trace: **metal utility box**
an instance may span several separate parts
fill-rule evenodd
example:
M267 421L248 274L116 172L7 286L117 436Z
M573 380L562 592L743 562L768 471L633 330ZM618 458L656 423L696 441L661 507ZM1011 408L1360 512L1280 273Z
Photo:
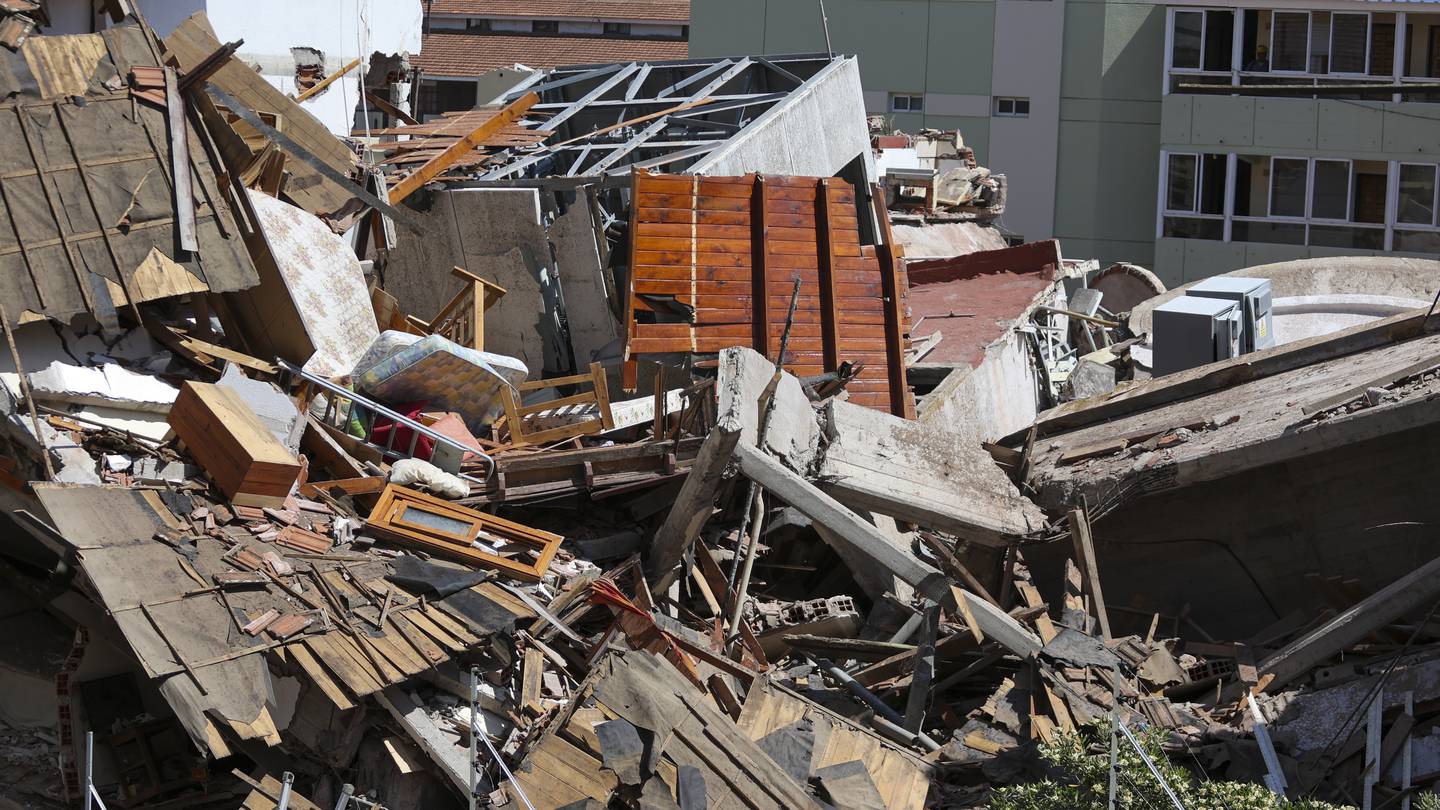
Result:
M1272 295L1270 279L1220 276L1204 280L1195 284L1187 289L1187 296L1232 300L1240 303L1243 323L1242 352L1247 353L1275 345L1271 303Z
M1165 375L1240 355L1242 328L1242 313L1238 302L1227 299L1181 296L1155 308L1152 315L1153 377Z

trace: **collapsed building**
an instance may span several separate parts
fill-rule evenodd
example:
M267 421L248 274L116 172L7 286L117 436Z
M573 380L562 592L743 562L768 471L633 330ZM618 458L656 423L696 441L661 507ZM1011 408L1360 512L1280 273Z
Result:
M954 153L964 176L895 167L867 126L854 57L803 55L571 66L524 74L487 105L342 140L222 41L200 13L164 36L118 7L104 32L66 36L34 31L0 54L0 157L3 425L0 573L8 634L0 649L3 793L26 806L205 807L983 807L1054 773L1045 747L1106 722L1116 743L1273 794L1369 805L1408 800L1435 783L1434 577L1424 473L1436 372L1433 313L1417 308L1437 263L1409 265L1369 300L1317 270L1257 269L1290 300L1286 342L1169 375L1153 374L1151 313L1173 297L1145 269L1065 258L1058 243L956 245L960 230L982 239L1004 185ZM1127 806L1162 787L1123 785Z

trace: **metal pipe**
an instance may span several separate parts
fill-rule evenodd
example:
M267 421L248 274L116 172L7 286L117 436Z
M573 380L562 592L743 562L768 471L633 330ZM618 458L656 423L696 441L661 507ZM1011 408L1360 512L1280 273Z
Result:
M1135 749L1148 769L1177 810L1185 810L1183 805L1129 729L1125 726L1123 720L1117 716L1116 725Z
M354 785L347 783L342 786L337 802L333 810L347 810L351 802L351 798L354 792Z
M94 793L93 776L93 731L86 731L85 777L84 800L84 810L92 810Z
M923 614L917 611L913 613L899 629L888 639L889 643L906 643L914 634L919 627L923 618Z
M375 413L391 419L397 426L401 424L434 440L465 453L483 458L489 465L490 471L485 478L494 473L496 468L494 459L489 455L462 444L388 408L382 404L364 398L355 392L344 388L327 379L311 374L281 358L276 357L276 364L285 370L307 381L317 385L334 395L346 398L352 402L352 407L357 404L372 413L372 426ZM481 479L475 479L471 476L461 474L460 477L486 483ZM390 441L396 429L392 426Z
M469 762L469 776L468 780L469 790L468 804L469 810L476 810L477 804L476 791L477 787L478 735L475 730L478 708L478 681L479 675L478 668L472 667L470 671L469 694L469 702L472 730L468 754Z
M285 771L283 775L281 790L276 810L288 810L289 803L293 786L294 776L293 772Z
M913 740L929 750L936 750L941 746L922 732L912 733L903 728L904 720L902 716L843 670L827 659L811 657L802 652L808 658L838 681L845 688L868 705L877 713L872 719L879 728L882 720L905 740Z

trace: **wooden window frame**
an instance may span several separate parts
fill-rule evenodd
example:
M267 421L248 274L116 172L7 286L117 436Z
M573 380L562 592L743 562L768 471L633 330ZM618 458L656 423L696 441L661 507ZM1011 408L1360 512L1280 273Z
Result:
M366 521L367 528L386 540L418 548L428 553L478 567L495 570L524 581L539 581L547 570L563 539L557 535L490 515L401 486L391 484L386 486ZM534 562L528 564L484 551L471 545L482 533L538 552ZM470 523L469 528L464 536L400 520L406 508L416 508L451 519Z

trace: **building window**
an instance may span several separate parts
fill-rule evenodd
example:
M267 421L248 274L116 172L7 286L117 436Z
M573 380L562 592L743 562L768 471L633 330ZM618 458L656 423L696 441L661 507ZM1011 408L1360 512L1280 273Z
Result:
M1351 163L1346 160L1328 160L1316 159L1314 163L1314 175L1311 193L1311 218L1316 219L1345 221L1349 219L1349 209L1351 174Z
M1329 72L1341 74L1359 74L1366 72L1367 62L1367 44L1369 40L1369 15L1365 13L1337 13L1331 14L1331 24L1329 50Z
M1397 223L1436 226L1437 167L1433 165L1413 164L1401 164L1399 172L1399 196L1397 210Z
M531 24L531 32L539 34L555 34L559 33L559 22L554 20L534 20Z
M1198 155L1190 154L1170 154L1167 175L1167 186L1166 207L1167 211L1182 212L1194 212L1196 208L1196 200L1199 186L1198 177Z
M1269 52L1270 71L1306 72L1309 52L1310 16L1309 12L1275 12L1272 16L1271 45Z
M631 26L629 23L609 22L605 22L603 28L603 33L608 36L631 36Z
M889 97L891 112L924 112L924 102L923 95L917 94L902 94L892 93Z
M1158 230L1161 237L1204 239L1382 251L1389 249L1421 253L1440 243L1440 221L1436 221L1440 200L1440 170L1433 164L1390 164L1386 161L1212 154L1166 153L1163 164L1162 210ZM1395 223L1387 228L1387 206L1394 194ZM1400 183L1389 182L1393 170Z
M1026 97L995 97L994 102L994 115L1004 117L1028 117L1030 110L1030 100Z
M490 32L492 29L491 20L487 19L476 19L472 18L467 20L467 30L473 32Z
M1292 158L1271 158L1271 175L1269 213L1270 217L1286 217L1303 218L1305 214L1308 165L1306 159Z
M1183 70L1199 70L1225 72L1231 70L1235 13L1231 10L1207 10L1203 11L1176 11L1173 16L1171 54L1171 68Z

